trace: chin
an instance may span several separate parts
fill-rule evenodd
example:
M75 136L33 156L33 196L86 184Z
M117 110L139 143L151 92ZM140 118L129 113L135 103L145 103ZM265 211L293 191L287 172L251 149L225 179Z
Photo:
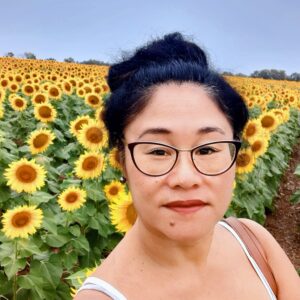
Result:
M168 230L165 234L166 238L183 245L193 245L198 242L212 235L213 231L212 229L207 227L201 227L200 229L198 225L197 228L184 228L185 226L183 228L179 228L180 224L176 225L176 223L173 228Z

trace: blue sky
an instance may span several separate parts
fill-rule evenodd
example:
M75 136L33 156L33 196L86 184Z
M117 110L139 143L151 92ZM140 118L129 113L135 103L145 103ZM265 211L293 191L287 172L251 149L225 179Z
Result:
M96 1L90 0L29 0L23 1L9 0L0 0L1 7L0 26L0 57L10 50L20 57L24 52L33 52L37 57L42 59L52 57L60 61L67 57L72 57L76 60L80 61L92 58L113 63L120 57L122 51L130 51L151 39L173 31L179 31L189 36L206 50L214 67L221 71L242 72L248 75L255 70L267 68L283 69L289 74L293 72L300 72L300 0L255 0L251 1L225 0L210 0L205 1L199 0L153 0L149 1L125 0Z

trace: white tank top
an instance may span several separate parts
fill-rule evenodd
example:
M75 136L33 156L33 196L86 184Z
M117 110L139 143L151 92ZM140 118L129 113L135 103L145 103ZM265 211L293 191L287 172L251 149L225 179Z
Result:
M81 287L77 292L78 293L83 290L89 289L92 290L96 290L103 293L109 297L114 300L127 300L127 298L111 285L105 281L100 279L96 277L91 276L86 279ZM272 290L264 275L259 267L253 258L248 251L245 245L233 228L223 221L219 221L218 223L229 231L236 239L239 243L251 264L262 282L268 293L270 300L277 300L277 299Z

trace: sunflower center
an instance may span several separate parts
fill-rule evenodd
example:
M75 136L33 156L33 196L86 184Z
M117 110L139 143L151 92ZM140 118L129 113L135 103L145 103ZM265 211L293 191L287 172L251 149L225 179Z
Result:
M84 119L85 120L81 120L76 123L75 128L78 132L81 128L83 124L88 124L88 121Z
M254 153L255 152L259 151L262 147L262 143L260 141L256 141L251 145L251 149Z
M39 108L39 113L43 118L47 118L51 117L51 112L52 114L51 108L50 108L46 106L43 106Z
M30 222L31 218L31 214L28 212L18 212L20 213L16 213L12 218L12 224L15 228L19 228L24 227Z
M109 194L113 196L117 195L119 191L118 187L114 186L109 189Z
M45 96L40 94L36 96L34 100L36 103L44 103L46 100Z
M100 101L99 98L93 95L94 96L90 96L88 99L88 102L92 104L93 105L95 105L99 104Z
M29 85L25 87L25 92L29 93L33 93L34 91L33 87Z
M71 193L68 193L65 199L65 201L69 203L73 203L77 201L78 199L78 194L74 192L69 192Z
M127 209L126 212L126 217L130 224L133 225L135 223L137 216L135 209L133 205L134 204L130 204Z
M246 130L246 135L249 136L253 136L255 134L256 130L256 128L254 124L249 124L249 125Z
M51 88L49 92L51 96L57 97L59 94L59 92L57 88Z
M262 118L261 123L264 128L268 128L273 126L275 121L273 117L269 116L266 116Z
M15 105L18 107L20 107L20 108L24 106L24 101L20 99L16 99L15 101Z
M37 177L37 173L35 169L32 166L28 165L21 165L16 171L16 176L19 181L25 183L30 183L34 181Z
M250 162L250 160L251 160L249 155L246 153L241 153L243 154L239 154L237 160L237 166L242 167L243 167L247 166Z
M98 160L97 157L90 156L92 157L88 157L83 161L82 168L87 171L88 171L96 169L98 164Z
M67 91L71 91L71 85L69 83L65 83L64 86L65 90Z
M35 148L39 148L43 147L46 143L47 144L49 138L47 134L42 133L38 135L34 138L33 143L33 144Z
M88 129L86 133L86 137L89 142L97 144L103 140L103 133L101 129L96 127L91 127L93 128Z

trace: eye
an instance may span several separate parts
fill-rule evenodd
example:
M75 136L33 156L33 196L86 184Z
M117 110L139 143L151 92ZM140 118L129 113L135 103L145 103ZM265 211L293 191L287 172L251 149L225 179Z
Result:
M158 156L166 156L171 154L170 151L167 150L167 149L155 148L157 149L152 149L147 152L147 154Z
M200 147L195 150L195 154L198 155L209 155L213 154L217 152L219 152L219 150L210 146L206 146L204 147Z

